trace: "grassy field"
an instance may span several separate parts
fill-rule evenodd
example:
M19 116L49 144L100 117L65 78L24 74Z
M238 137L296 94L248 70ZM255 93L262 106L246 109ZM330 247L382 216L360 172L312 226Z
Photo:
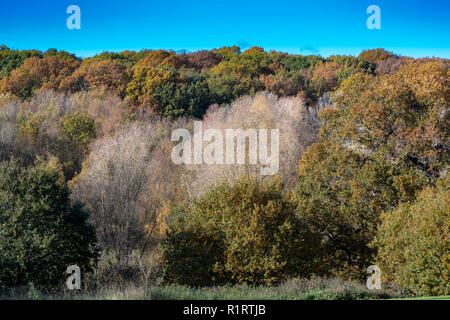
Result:
M270 287L264 286L252 286L242 285L196 288L178 285L162 286L158 285L144 286L127 285L120 288L106 288L95 290L66 291L55 295L45 294L35 289L19 292L11 292L0 297L0 299L30 299L34 300L49 299L84 299L93 300L97 299L118 300L234 300L356 300L379 299L392 299L407 298L406 294L399 289L387 288L380 290L369 290L363 284L335 279L326 279L316 278L314 279L293 279L279 285Z
M448 296L430 296L422 297L404 298L396 298L390 300L450 300L450 295L446 295Z

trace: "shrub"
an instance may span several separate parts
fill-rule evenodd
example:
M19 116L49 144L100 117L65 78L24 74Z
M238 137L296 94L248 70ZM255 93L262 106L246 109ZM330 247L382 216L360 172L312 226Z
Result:
M97 254L95 248L95 233L92 227L85 223L89 214L81 208L80 204L71 205L69 197L69 190L64 184L62 175L55 162L39 163L34 167L26 168L14 159L9 162L0 165L0 287L13 287L26 285L32 282L37 288L48 289L54 289L64 281L66 268L70 265L78 265L84 273L90 271L96 259Z
M374 244L379 246L378 261L383 276L387 280L412 289L419 295L448 295L450 291L450 243L449 238L450 224L450 190L447 183L439 183L437 187L428 187L421 192L415 202L407 203L400 206L395 210L386 213L381 216L382 221Z
M87 152L88 145L93 139L95 135L95 122L93 118L86 112L80 111L82 112L72 112L65 115L62 121L60 129L61 133L66 135L68 138L85 152Z
M233 184L223 183L209 191L189 208L176 210L162 247L163 279L166 283L174 283L194 285L207 285L224 283L273 284L293 275L309 275L314 262L311 255L315 242L302 222L296 218L294 205L283 196L280 184L275 180L269 183L259 184L253 179L240 178Z

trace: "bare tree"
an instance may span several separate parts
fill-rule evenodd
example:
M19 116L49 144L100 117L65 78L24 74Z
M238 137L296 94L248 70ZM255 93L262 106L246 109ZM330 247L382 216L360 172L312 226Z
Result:
M279 168L278 175L286 188L292 188L295 184L296 172L301 156L308 146L313 142L315 137L309 113L302 98L288 97L279 98L273 94L262 92L253 97L249 96L242 97L230 105L223 107L215 105L210 107L203 120L203 129L211 128L220 129L224 134L227 129L267 129L269 133L271 129L279 129ZM183 174L184 185L191 197L196 197L205 191L213 184L224 179L229 181L241 175L251 175L263 179L271 178L271 176L261 176L261 163L251 164L246 160L246 164L190 165ZM247 160L249 150L247 145L246 153Z
M179 176L178 172L181 168L172 164L170 157L170 138L171 126L169 122L154 121L147 124L133 124L122 127L113 137L106 137L97 141L92 147L92 151L85 163L83 171L74 181L73 186L75 197L85 203L91 214L92 223L96 226L100 245L105 249L113 252L119 262L129 258L131 251L141 249L140 257L148 246L159 235L158 230L162 224L164 209L176 196L176 192L179 187Z

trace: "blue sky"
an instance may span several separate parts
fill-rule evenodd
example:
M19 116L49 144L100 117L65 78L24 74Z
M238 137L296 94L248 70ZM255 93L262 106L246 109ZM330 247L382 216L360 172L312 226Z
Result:
M179 50L209 49L236 44L244 48L251 46L261 46L268 50L272 49L294 53L327 55L334 54L358 54L362 49L383 47L396 53L415 57L434 56L450 58L450 0L334 0L296 1L278 0L237 0L195 0L189 1L169 0L129 0L123 1L107 0L33 0L0 0L0 43L16 49L33 49L46 50L50 48L63 49L84 57L103 51L139 50L143 48L154 49L161 48ZM81 30L69 30L66 26L67 15L66 8L73 3L81 8ZM369 16L366 12L367 7L374 4L381 8L381 30L369 30L366 26L366 21Z

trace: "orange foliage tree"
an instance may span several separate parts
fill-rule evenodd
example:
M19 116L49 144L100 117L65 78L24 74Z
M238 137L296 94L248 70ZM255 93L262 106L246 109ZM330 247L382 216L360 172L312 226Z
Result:
M24 61L24 63L18 68L12 71L9 77L2 79L0 86L0 91L6 93L10 93L18 97L25 98L31 97L37 89L46 90L51 89L56 90L60 89L64 79L68 77L79 67L80 63L79 61L71 56L46 55L42 58L36 57L32 57Z

